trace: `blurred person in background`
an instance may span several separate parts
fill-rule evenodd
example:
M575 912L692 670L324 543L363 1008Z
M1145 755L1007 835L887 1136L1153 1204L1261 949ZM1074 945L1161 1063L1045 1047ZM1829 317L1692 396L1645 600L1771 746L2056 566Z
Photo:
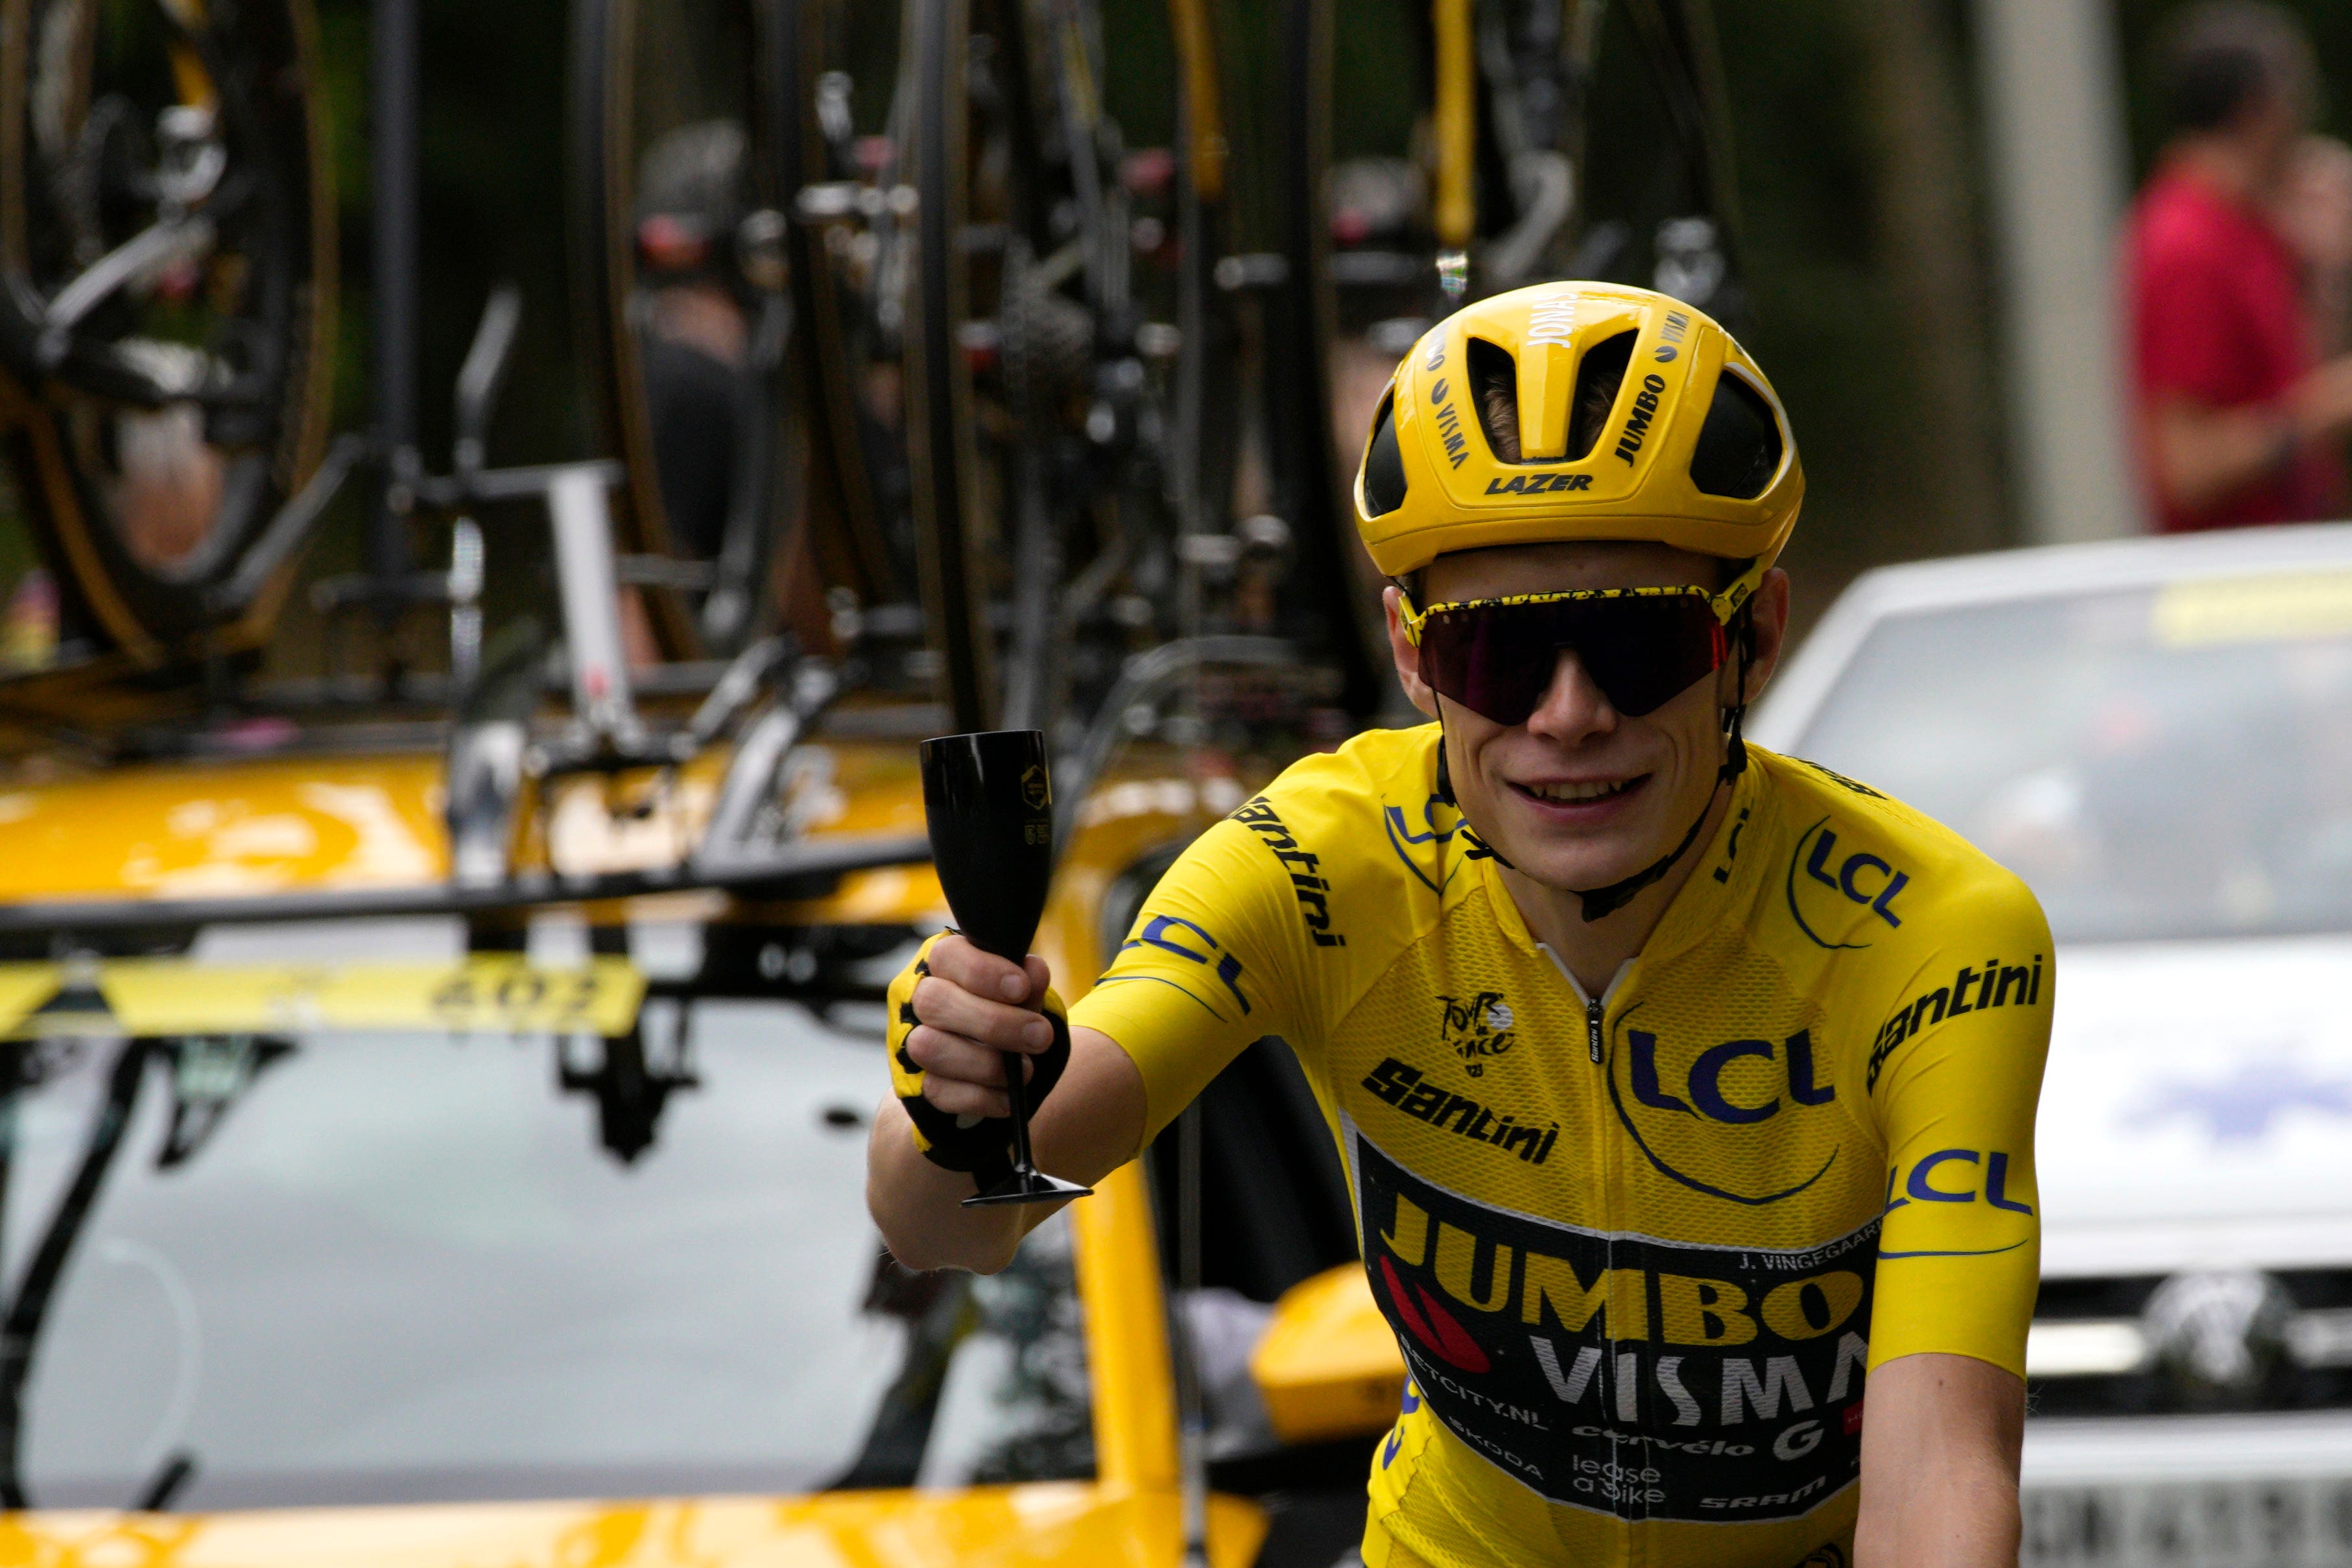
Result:
M643 157L639 182L637 242L643 292L639 299L639 346L653 428L658 485L675 549L699 560L716 557L722 543L740 449L750 321L731 285L733 230L744 206L746 135L734 121L715 120L685 126L656 141Z
M2352 147L2330 136L2305 137L2295 151L2274 215L2276 223L2303 264L2305 290L2316 356L2330 359L2352 349Z
M2175 26L2164 56L2162 89L2170 137L2129 218L2125 248L2142 459L2159 528L2168 531L2326 519L2344 513L2347 496L2342 441L2352 429L2352 355L2347 355L2346 302L2352 294L2352 148L2309 133L2320 85L2310 44L2297 23L2276 5L2229 0L2194 7Z
M654 449L656 482L673 552L690 560L712 560L720 552L745 439L743 421L749 407L750 321L735 289L733 237L745 205L747 137L732 120L711 120L674 129L650 144L640 160L635 216L639 289L632 305ZM624 643L632 666L644 668L660 662L660 647L641 591L625 586L621 602Z

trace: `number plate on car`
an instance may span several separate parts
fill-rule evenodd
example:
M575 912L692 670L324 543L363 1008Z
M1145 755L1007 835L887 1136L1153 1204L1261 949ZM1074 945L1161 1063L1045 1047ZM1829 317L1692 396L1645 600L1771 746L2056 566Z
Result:
M2352 1477L2168 1482L2163 1484L2030 1487L2024 1491L2021 1568L2319 1568L2352 1562Z

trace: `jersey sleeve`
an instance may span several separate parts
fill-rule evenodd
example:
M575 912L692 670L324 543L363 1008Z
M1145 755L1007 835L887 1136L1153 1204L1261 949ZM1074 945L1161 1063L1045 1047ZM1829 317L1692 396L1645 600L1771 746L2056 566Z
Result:
M1288 927L1297 923L1290 873L1257 836L1229 817L1198 838L1160 879L1096 987L1070 1008L1070 1023L1108 1035L1130 1057L1142 1075L1147 1092L1147 1144L1241 1051L1262 1037L1290 1033L1297 1013L1290 985L1297 970Z
M1940 923L1940 939L1906 974L1872 1045L1866 1079L1890 1157L1868 1364L1921 1352L1956 1352L1986 1361L2023 1376L2025 1342L2039 1280L2040 1218L2034 1172L2035 1114L2050 1035L2055 976L2048 925L2031 892L2007 873L1989 873L1980 886L1953 901Z

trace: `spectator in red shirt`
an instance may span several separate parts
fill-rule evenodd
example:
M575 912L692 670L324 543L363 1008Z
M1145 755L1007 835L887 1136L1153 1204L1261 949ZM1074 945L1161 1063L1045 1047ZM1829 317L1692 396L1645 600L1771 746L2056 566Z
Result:
M2129 218L2126 256L2141 446L2148 491L2166 531L2314 520L2343 515L2347 502L2342 441L2352 429L2352 355L2342 355L2342 321L2326 319L2328 306L2341 311L2347 259L2334 232L2352 218L2326 211L2335 145L2307 136L2318 80L2308 42L2294 21L2272 5L2207 4L2189 13L2168 49L2165 90L2173 136Z

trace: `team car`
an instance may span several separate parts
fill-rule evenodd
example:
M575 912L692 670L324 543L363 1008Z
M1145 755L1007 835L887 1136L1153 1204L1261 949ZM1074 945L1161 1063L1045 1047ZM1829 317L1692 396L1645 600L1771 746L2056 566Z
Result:
M2023 1460L2025 1564L2335 1563L2352 1551L2352 1033L2336 998L2352 969L2352 526L2235 531L2028 551L1879 569L1855 582L1781 671L1754 724L1756 738L1907 801L1955 828L2024 878L2046 910L2056 943L2054 1022L2038 1131L2043 1276L2027 1352L2031 1405ZM1800 862L1784 868L1787 898L1803 909L1865 895L1875 883L1847 887Z
M417 752L188 756L0 789L0 1063L5 1066L5 1352L0 1365L0 1561L54 1563L1176 1563L1192 1542L1215 1564L1328 1564L1360 1530L1364 1463L1400 1393L1377 1359L1333 1354L1379 1324L1302 1281L1351 1255L1343 1186L1300 1131L1314 1114L1303 1080L1270 1047L1239 1063L1193 1126L1212 1173L1181 1206L1170 1159L1130 1164L1035 1235L1002 1277L909 1274L885 1257L862 1204L865 1129L885 1086L880 984L945 911L923 848L913 748L897 736L858 738L854 709L793 749L778 797L795 822L781 875L703 886L677 848L708 841L727 794L714 764L686 769L653 814L613 813L647 776L583 777L558 789L511 874L489 892L454 879L444 757ZM1244 797L1239 781L1139 754L1113 766L1082 805L1039 944L1060 973L1092 974L1173 848ZM1180 1234L1206 1259L1189 1290L1171 1289Z

